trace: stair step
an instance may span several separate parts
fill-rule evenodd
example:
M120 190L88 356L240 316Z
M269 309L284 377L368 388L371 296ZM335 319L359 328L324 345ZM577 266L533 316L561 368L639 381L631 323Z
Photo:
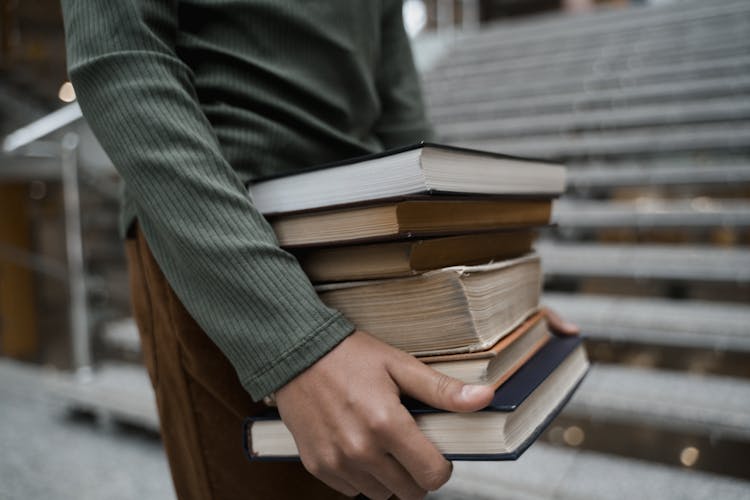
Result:
M622 131L587 132L562 136L531 136L511 138L464 141L454 141L448 136L442 136L443 140L462 146L517 155L566 160L570 161L582 158L613 159L624 157L655 157L686 153L705 153L713 151L725 154L732 152L746 154L750 151L750 122L695 125L675 125L667 127L647 127Z
M728 187L750 183L750 164L711 164L703 165L681 164L625 164L603 164L581 165L569 168L567 174L568 186L576 190L602 189L638 186L667 186L690 185L700 186L713 185L724 185Z
M679 498L689 500L746 500L750 487L750 482L714 474L592 452L552 446L544 443L536 443L516 462L455 462L451 480L436 493L427 497L436 500L464 500L470 498L474 500L540 500L545 499L572 500L588 499L611 500L630 500L635 496L643 500L661 500L669 498Z
M111 321L104 325L102 332L102 340L108 346L132 354L137 354L141 350L139 334L134 318L122 318L122 319Z
M564 411L565 416L591 419L600 422L609 422L652 427L710 437L714 439L733 439L745 442L750 441L750 380L723 376L707 375L606 364L595 364Z
M537 116L544 114L591 110L608 110L631 107L636 104L689 102L730 96L745 97L750 96L750 76L740 76L736 78L711 78L672 82L660 82L634 87L594 90L574 89L557 93L526 96L519 96L513 99L476 99L473 94L466 95L466 100L443 104L439 102L431 103L430 116L434 123L438 125L459 120L479 120L506 117Z
M140 426L146 429L158 431L159 426L154 393L146 371L142 366L134 364L109 362L101 366L85 379L71 375L59 375L49 380L47 386L54 397L74 409L91 412L100 416L122 422Z
M691 47L677 44L669 49L650 52L641 49L636 42L623 42L619 45L611 43L585 51L581 50L567 53L559 51L546 55L532 55L522 58L504 59L501 51L494 60L461 63L461 59L454 59L455 63L448 67L437 68L428 75L431 80L446 84L464 80L469 70L472 79L502 78L506 75L548 77L567 74L625 73L634 69L643 69L695 63L719 58L740 57L748 53L748 43L746 39L750 29L746 29L742 40L723 38L708 46Z
M450 53L450 62L446 59L434 67L430 75L453 71L457 68L464 69L468 65L496 64L500 62L514 64L523 61L543 60L552 64L557 63L552 58L560 55L566 63L572 58L584 56L590 59L628 55L661 55L679 51L697 54L706 49L738 47L747 42L746 36L750 26L750 12L745 11L739 15L697 19L665 29L655 29L651 28L619 31L586 36L571 31L559 33L553 45L542 40L537 29L536 36L523 45L517 45L498 39L502 32L491 26L476 35L469 35L459 40ZM486 37L485 48L481 49L471 47L480 37ZM597 18L589 21L601 22L601 11Z
M499 139L507 137L515 137L533 135L538 137L545 134L560 135L592 130L599 131L643 127L661 127L675 125L683 126L694 123L746 121L750 120L750 100L732 96L727 98L704 100L686 103L650 104L628 107L620 109L596 110L584 110L551 114L536 114L524 117L511 117L486 120L455 121L436 126L439 133L454 140L472 139L476 140L487 137Z
M592 228L635 228L639 229L662 228L700 228L723 227L731 228L750 227L750 201L742 200L713 200L706 198L691 200L644 200L632 202L621 202L609 201L605 202L563 199L555 201L552 220L563 230L567 228L583 229Z
M564 41L572 39L588 40L593 46L599 45L601 40L627 36L635 40L651 37L672 38L676 34L693 33L702 26L730 27L735 23L745 20L750 10L747 3L741 0L706 3L697 1L685 2L677 9L670 5L618 10L598 10L586 15L570 16L551 15L518 21L499 22L477 34L464 40L452 55L459 59L463 54L484 52L495 47L503 47L507 49L533 50L537 47L544 47L550 51L557 51Z
M727 284L746 285L750 283L750 250L742 248L732 248L726 249L700 245L644 245L560 243L541 241L535 246L542 257L544 271L547 276L564 276L576 278L587 277L607 277L633 279L639 279L722 282Z
M744 305L694 300L674 300L658 298L647 298L544 292L543 302L580 326L586 336L596 340L606 340L680 347L691 347L711 350L750 353L750 309Z
M739 56L663 66L646 68L637 68L624 72L607 72L591 74L574 73L543 78L532 78L522 75L507 74L500 78L493 76L486 78L470 78L470 70L464 79L456 82L425 78L426 98L431 107L437 107L451 103L462 102L548 95L561 93L624 89L632 89L659 84L677 84L684 81L712 79L721 79L732 80L741 75L747 75L750 68L750 56Z

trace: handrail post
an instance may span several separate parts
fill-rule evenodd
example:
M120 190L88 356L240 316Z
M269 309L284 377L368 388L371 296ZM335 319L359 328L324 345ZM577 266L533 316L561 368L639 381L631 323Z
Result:
M455 28L454 24L455 22L455 9L453 0L437 0L436 9L436 26L438 34L453 33Z
M480 21L480 17L479 4L478 0L462 0L461 4L462 14L462 27L463 31L468 32L476 31L479 27Z
M68 272L69 294L69 317L71 332L73 363L74 370L78 376L85 379L89 377L91 372L91 347L88 314L80 212L80 201L78 179L78 159L79 137L74 133L67 133L61 141L61 161L64 208L66 249Z

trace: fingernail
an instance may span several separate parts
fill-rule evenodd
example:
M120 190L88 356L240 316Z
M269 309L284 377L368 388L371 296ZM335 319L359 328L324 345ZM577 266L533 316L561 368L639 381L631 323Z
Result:
M461 395L464 400L468 400L476 398L480 393L484 391L483 386L475 385L464 385L461 392Z

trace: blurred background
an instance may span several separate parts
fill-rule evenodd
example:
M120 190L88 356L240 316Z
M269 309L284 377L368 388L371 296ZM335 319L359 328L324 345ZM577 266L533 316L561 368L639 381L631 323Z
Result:
M750 112L750 3L746 0L600 1L582 0L406 0L405 21L423 77L428 108L442 142L564 161L569 168L569 188L555 207L555 227L546 230L538 245L546 269L545 302L582 327L594 366L576 396L543 436L517 463L456 463L454 478L434 499L657 498L750 498ZM61 14L57 0L0 0L0 385L0 499L174 499L158 435L158 422L129 309L127 276L117 226L119 178L82 118L66 74Z

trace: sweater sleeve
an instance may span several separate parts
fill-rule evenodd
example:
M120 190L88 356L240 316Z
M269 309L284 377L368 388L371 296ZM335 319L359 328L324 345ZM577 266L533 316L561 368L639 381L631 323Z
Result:
M420 80L414 62L410 42L404 28L402 10L403 0L385 0L382 22L381 51L377 77L377 87L382 109L380 118L375 127L375 131L387 149L395 148L425 140L432 140L434 133L426 115Z
M339 313L324 306L294 258L279 248L271 228L253 205L240 178L224 158L211 126L201 109L191 81L191 71L175 53L176 1L140 0L118 0L114 2L63 1L69 72L84 115L123 178L135 203L139 224L159 265L186 308L232 363L244 387L256 401L275 390L316 361L354 330L352 325Z

